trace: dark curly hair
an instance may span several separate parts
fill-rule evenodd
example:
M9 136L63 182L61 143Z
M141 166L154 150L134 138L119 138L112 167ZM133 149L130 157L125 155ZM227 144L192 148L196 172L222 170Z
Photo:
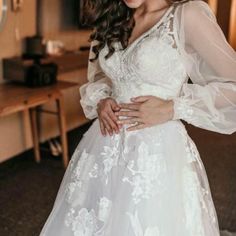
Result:
M99 41L97 45L93 46L92 50L95 54L95 58L89 59L91 62L97 59L100 51L107 43L109 50L108 54L104 57L107 59L114 53L115 49L113 43L117 42L121 43L123 50L128 46L128 41L133 29L135 22L133 16L135 9L130 8L125 4L123 0L84 0L84 10L85 12L83 20L83 24L93 28L94 29L91 35L90 34L89 42L95 40ZM167 0L170 4L181 3L189 1L190 0Z

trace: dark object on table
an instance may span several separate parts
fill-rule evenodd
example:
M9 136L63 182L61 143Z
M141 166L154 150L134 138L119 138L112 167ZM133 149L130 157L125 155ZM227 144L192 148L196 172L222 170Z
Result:
M37 64L35 63L34 65L30 67L26 76L26 78L25 83L30 87L38 87L45 86L53 84L57 81L57 69L58 71L57 65L53 63L45 64Z
M25 85L29 87L39 87L54 84L57 80L58 66L54 63L50 62L46 63L41 63L41 59L46 58L46 48L44 43L43 45L43 39L40 35L36 35L32 37L27 37L25 40L25 52L21 58L17 58L5 59L3 61L3 69L4 79L20 83Z
M82 51L89 51L90 49L90 45L88 46L80 46L79 50Z
M44 63L46 64L35 63L35 61L31 59L27 60L25 60L21 58L17 58L13 59L3 59L3 75L5 80L17 82L25 85L29 87L38 87L45 86L53 84L57 81L57 77L58 67L55 63Z
M49 81L51 84L56 81L58 74L70 72L76 70L83 68L87 68L88 62L89 50L74 51L63 54L59 56L47 56L43 58L35 60L36 59L27 59L20 57L15 57L3 59L3 77L7 80L19 82L27 85L28 86L32 86L36 87L42 85L47 85ZM31 76L35 74L37 76Z
M23 58L28 59L32 59L37 60L42 58L46 56L46 46L43 42L43 38L41 36L37 35L36 35L32 37L26 37L25 40L25 53L23 54Z

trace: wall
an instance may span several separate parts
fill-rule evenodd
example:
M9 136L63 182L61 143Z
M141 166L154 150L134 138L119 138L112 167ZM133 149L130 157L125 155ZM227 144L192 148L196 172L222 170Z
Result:
M7 57L21 55L23 48L22 39L27 36L33 36L36 32L36 0L24 0L24 5L22 11L16 14L9 10L5 26L2 32L0 32L0 83L3 83L1 59ZM0 119L0 162L1 162L23 151L32 147L32 142L30 134L29 119L27 114L20 113L1 118ZM83 30L60 32L55 22L50 21L45 24L55 30L44 32L47 39L59 39L63 41L67 49L76 49L82 45L86 45L90 44L87 42L90 32ZM81 119L83 115L79 102L79 91L74 89L70 89L65 92L66 114L68 130L75 128L82 122ZM41 142L51 137L58 135L57 122L55 118L49 115L41 115L41 122L42 127L41 134ZM80 79L85 80L86 78L87 69L85 68L69 73L60 76L60 79L78 82ZM54 109L54 104L49 104L45 107ZM53 0L51 0L46 3L51 3L54 1L56 8L58 3ZM56 11L51 12L50 9L45 9L48 13L52 14L52 12L56 13ZM16 27L19 27L19 33L15 31ZM8 0L8 5L10 6L10 0Z
M19 27L19 34L20 38L22 38L26 36L34 35L35 33L35 0L25 0L25 6L22 11L18 14L14 14L12 11L8 11L7 19L6 23L2 32L0 32L0 43L1 47L0 54L0 59L6 57L8 57L16 55L20 55L22 50L22 44L20 39L18 39L15 30L16 27ZM2 67L0 67L0 82L3 82L2 77ZM8 0L8 6L10 6L10 0Z

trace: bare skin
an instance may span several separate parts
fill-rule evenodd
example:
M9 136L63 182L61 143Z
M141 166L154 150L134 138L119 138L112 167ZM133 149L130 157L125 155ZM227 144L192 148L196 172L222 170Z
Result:
M113 98L109 98L101 99L98 104L98 116L100 124L101 131L104 136L108 133L112 136L114 132L119 134L119 129L125 124L131 124L127 129L129 131L141 129L166 122L172 119L174 113L172 100L164 100L160 98L155 96L148 95L146 96L140 96L135 98L131 98L131 102L118 104ZM170 5L169 1L165 0L123 0L128 7L136 9L134 16L136 24L129 39L129 45L156 23L163 15L169 7ZM125 116L126 118L120 119L120 116Z

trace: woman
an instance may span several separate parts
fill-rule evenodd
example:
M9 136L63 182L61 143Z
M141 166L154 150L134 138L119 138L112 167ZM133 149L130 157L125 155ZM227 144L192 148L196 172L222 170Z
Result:
M88 83L80 88L82 106L88 119L97 118L81 140L74 152L62 182L52 211L40 235L45 236L176 236L219 236L219 227L206 173L195 144L189 136L181 119L200 128L229 135L236 131L236 53L228 44L209 6L201 0L168 2L164 0L127 0L107 1L86 1L91 14L89 20L95 24L95 30L91 36L90 60L88 67ZM187 83L189 78L194 83Z

